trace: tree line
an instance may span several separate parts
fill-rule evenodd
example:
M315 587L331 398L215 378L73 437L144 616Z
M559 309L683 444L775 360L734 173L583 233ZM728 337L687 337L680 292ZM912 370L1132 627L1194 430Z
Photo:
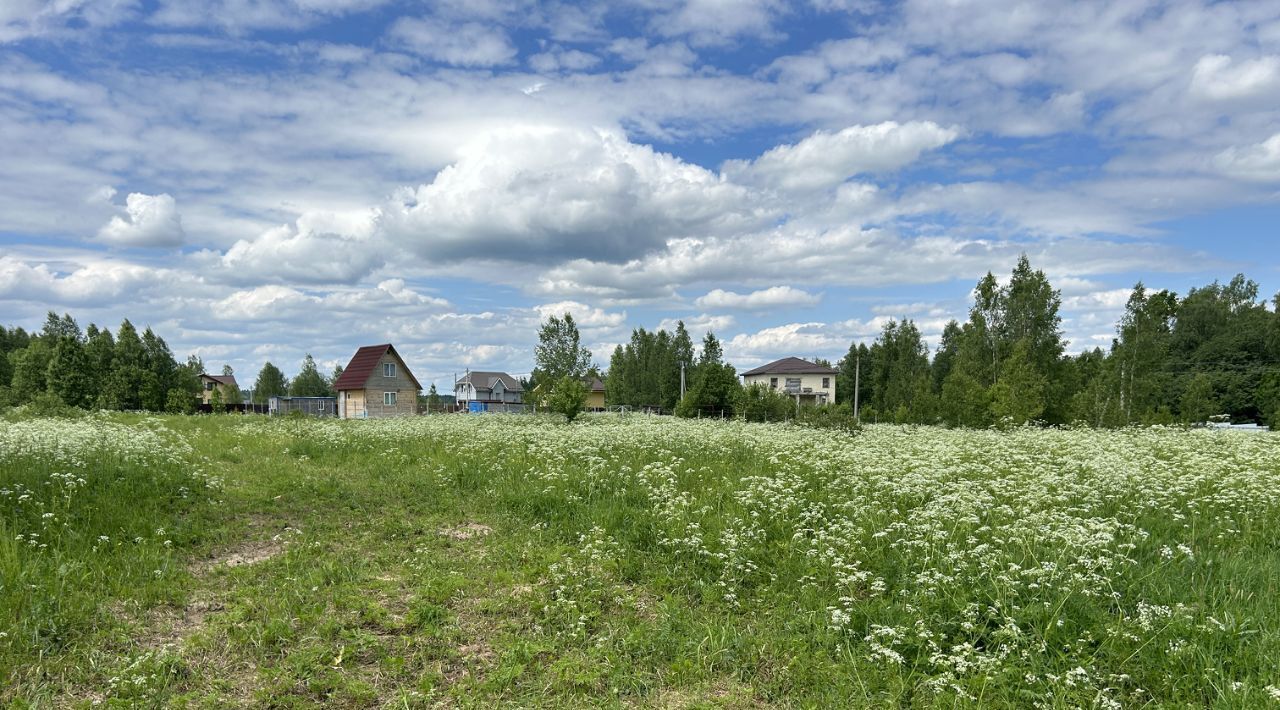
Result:
M203 367L196 357L182 364L177 362L165 341L148 327L140 334L129 320L124 320L114 334L108 329L91 324L83 331L69 313L62 316L49 312L42 331L28 334L22 327L10 328L0 327L0 405L19 405L34 402L50 406L184 412L194 410L200 390L199 376Z
M0 327L0 407L36 403L50 409L65 406L88 409L141 410L186 413L195 411L200 399L204 363L194 354L179 364L165 340L148 327L141 332L126 318L114 333L93 323L83 330L71 315L49 312L41 331L30 333L20 327ZM263 404L273 395L332 396L332 385L343 369L339 365L328 379L320 373L311 354L306 355L299 373L291 380L270 361L263 366L252 391L252 402ZM240 389L219 385L213 392L214 403L240 404L244 398ZM234 375L231 367L223 365L221 375Z
M855 342L838 365L837 395L847 402L855 388L855 371L860 371L858 394L864 420L982 427L1005 422L1019 424L1035 421L1053 425L1080 422L1099 427L1139 424L1199 423L1218 416L1234 421L1280 424L1280 294L1272 310L1258 299L1258 284L1238 274L1226 285L1217 282L1190 290L1184 297L1168 290L1150 291L1140 282L1132 289L1111 345L1067 356L1061 328L1061 296L1040 270L1033 270L1025 255L1019 259L1004 287L990 272L977 283L967 322L948 322L932 358L916 324L910 319L888 322L870 347Z

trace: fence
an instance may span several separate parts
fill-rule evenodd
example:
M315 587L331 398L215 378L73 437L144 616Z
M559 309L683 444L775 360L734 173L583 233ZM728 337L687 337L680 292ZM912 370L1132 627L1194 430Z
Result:
M269 406L265 404L243 403L224 403L219 413L258 414L269 414ZM210 414L214 413L214 409L212 404L201 403L197 405L197 413Z

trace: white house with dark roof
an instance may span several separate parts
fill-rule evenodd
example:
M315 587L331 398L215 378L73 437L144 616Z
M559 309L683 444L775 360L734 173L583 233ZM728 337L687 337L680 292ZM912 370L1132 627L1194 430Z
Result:
M469 371L455 382L454 394L457 404L465 409L471 402L482 402L486 404L522 404L524 391L519 381L507 373L501 372Z
M838 372L835 368L824 366L795 357L787 357L745 372L741 375L745 385L762 384L796 399L797 403L818 405L836 402L836 376Z

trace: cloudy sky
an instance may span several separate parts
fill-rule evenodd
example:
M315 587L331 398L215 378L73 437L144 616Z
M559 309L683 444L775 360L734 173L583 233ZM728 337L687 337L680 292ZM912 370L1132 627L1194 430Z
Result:
M660 0L564 3L473 0L0 0L0 322L38 328L49 308L113 327L124 317L156 329L181 357L198 352L212 370L229 362L246 381L269 359L293 375L306 351L330 367L362 344L393 341L425 384L468 368L529 372L539 320L570 310L601 365L633 328L687 323L697 336L711 327L739 368L786 355L839 357L854 339L870 341L888 318L914 317L933 343L947 318L964 318L973 284L988 269L1005 275L1022 251L1063 290L1065 329L1075 350L1108 343L1127 291L1136 281L1180 291L1243 271L1273 295L1280 281L1280 2L1083 2Z

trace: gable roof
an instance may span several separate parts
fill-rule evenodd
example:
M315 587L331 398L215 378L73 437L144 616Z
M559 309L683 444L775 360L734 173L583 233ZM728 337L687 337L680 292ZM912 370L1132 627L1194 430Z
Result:
M202 374L201 377L210 379L222 385L233 387L237 389L239 388L237 381L233 375L216 375Z
M788 357L767 364L740 374L747 376L765 374L819 374L832 375L837 374L836 368L826 367L795 357Z
M518 380L505 372L483 371L470 371L456 381L455 385L465 383L471 384L477 389L492 390L497 383L501 382L506 391L522 392L523 388Z
M388 352L395 356L406 376L413 382L417 389L422 389L419 382L409 369L402 358L390 343L377 345L365 346L358 349L351 360L333 385L335 391L365 389L367 381L381 359Z
M606 390L604 382L600 378L596 378L586 378L586 383L590 392L605 392Z

